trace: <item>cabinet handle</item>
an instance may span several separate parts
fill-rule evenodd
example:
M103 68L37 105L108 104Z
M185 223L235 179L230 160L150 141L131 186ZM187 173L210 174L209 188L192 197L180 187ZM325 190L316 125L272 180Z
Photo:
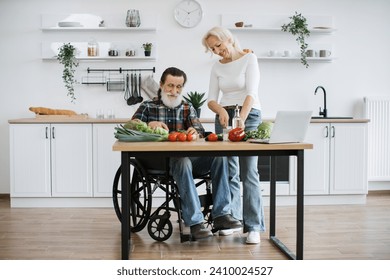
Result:
M53 127L52 130L52 139L55 139L55 127Z
M329 128L327 125L325 128L325 138L328 138L329 136Z
M330 137L334 138L335 136L335 127L333 126L331 127L332 131L332 136Z
M48 127L46 127L45 130L45 138L48 139Z

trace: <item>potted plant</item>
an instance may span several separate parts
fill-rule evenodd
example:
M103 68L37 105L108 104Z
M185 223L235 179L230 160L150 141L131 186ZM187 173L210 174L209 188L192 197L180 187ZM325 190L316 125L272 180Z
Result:
M306 18L299 13L295 12L296 13L292 16L288 18L292 20L287 24L283 24L281 27L283 32L289 32L293 35L297 35L296 40L300 46L301 58L301 62L307 69L309 65L307 62L307 57L306 50L308 45L305 41L305 40L310 34L310 32L307 27L308 27Z
M183 96L183 97L188 103L192 105L197 112L198 117L200 117L201 108L200 107L205 103L206 99L204 99L205 93L199 93L196 91L192 92L187 93L187 96Z
M74 103L75 99L76 99L74 93L74 85L75 81L74 77L75 69L78 67L79 63L77 59L76 58L76 49L72 44L68 43L63 45L59 48L59 52L57 56L57 60L64 66L63 73L62 77L66 88L68 90L68 94L67 95L71 97L71 102Z
M142 47L144 48L144 50L145 56L149 56L151 55L152 43L144 43Z

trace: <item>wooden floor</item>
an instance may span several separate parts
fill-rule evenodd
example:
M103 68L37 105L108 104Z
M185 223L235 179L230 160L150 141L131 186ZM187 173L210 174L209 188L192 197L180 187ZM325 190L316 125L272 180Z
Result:
M112 208L9 208L9 196L0 195L0 259L10 259L14 260L29 259L47 260L46 259L62 260L75 259L102 260L120 259L120 225ZM371 260L390 260L390 192L377 192L369 194L366 205L310 206L305 206L305 218L304 259L340 260L344 259ZM245 245L245 234L239 233L224 237L215 236L203 241L180 243L178 224L174 222L174 232L171 238L164 242L157 242L150 238L146 228L140 232L132 235L131 259L185 259L263 259L267 260L286 259L268 240L268 232L263 233L261 245ZM291 249L295 252L295 207L277 207L277 236ZM266 221L268 218L268 208L266 208Z

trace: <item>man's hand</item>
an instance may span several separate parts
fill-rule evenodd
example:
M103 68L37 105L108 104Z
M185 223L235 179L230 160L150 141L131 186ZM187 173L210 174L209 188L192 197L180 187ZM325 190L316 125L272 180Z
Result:
M192 127L189 127L186 132L188 134L190 134L197 135L198 133L196 129Z
M148 125L150 127L153 129L158 128L156 127L160 127L168 131L169 131L169 130L168 126L164 123L159 121L151 121L153 122L149 122Z
M192 138L190 139L194 140L198 139L199 135L196 129L192 127L189 127L186 132L188 136L189 135L192 135Z

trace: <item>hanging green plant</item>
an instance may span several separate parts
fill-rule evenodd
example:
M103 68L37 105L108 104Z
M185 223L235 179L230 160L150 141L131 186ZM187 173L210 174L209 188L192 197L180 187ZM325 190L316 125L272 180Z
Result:
M75 99L74 90L75 79L74 77L75 69L78 67L79 63L77 59L76 58L76 49L72 44L68 43L63 45L59 48L59 52L57 56L57 60L64 66L63 73L62 77L65 85L65 87L68 91L67 95L71 97L71 102L74 103L76 98Z
M293 35L297 35L296 40L300 46L301 58L301 63L308 69L309 65L307 61L307 57L306 50L308 45L305 41L305 40L309 35L310 37L310 32L307 27L308 27L306 18L299 13L299 15L296 11L294 15L288 18L291 19L291 22L287 24L283 24L281 27L283 32L289 32Z

